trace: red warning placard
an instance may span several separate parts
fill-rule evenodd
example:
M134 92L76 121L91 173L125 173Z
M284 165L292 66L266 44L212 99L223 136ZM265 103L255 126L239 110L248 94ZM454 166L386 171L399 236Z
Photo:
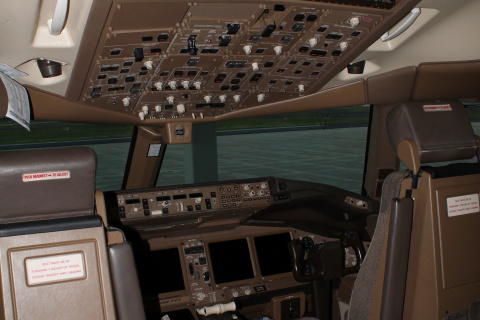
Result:
M23 182L39 181L48 180L62 179L66 179L70 178L70 171L66 170L62 171L54 171L50 172L34 173L23 174L22 177Z
M480 212L479 201L479 194L471 194L467 195L447 198L447 206L448 216L450 217L468 214Z
M452 111L450 104L442 104L438 105L424 105L423 108L425 112L437 112L448 111Z
M57 282L68 280L85 278L86 276L84 254L80 252L78 253L68 254L26 259L25 262L27 281L27 285L36 285L48 283Z

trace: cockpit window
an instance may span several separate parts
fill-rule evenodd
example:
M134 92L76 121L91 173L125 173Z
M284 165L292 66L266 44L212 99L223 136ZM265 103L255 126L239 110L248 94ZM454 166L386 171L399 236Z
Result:
M471 122L474 131L476 135L480 135L480 102L464 102L466 101L462 102L467 106L466 108L468 116Z
M252 119L250 123L246 120L232 122L232 127L237 126L243 122L244 127L228 129L228 123L220 124L220 128L224 128L217 140L218 152L219 180L225 180L247 178L262 176L270 176L316 182L328 184L355 192L361 192L369 115L370 110L369 106L358 106L356 107L332 109Z
M96 189L105 190L117 190L121 188L131 138L134 126L104 125L73 123L67 123L48 121L32 121L30 132L9 119L0 119L0 150L10 150L33 149L75 146L87 146L91 148L96 152L97 156Z
M355 107L321 110L256 118L217 122L217 146L218 180L232 180L268 176L324 183L356 192L361 192L370 106L357 106ZM185 183L184 156L184 145L168 145L158 180L157 186L179 184Z

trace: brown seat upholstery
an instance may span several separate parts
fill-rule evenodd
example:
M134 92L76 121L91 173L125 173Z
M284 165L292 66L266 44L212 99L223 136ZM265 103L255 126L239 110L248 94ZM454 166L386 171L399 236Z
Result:
M384 183L379 221L370 247L357 279L352 297L349 319L361 320L366 319L443 319L453 315L457 319L471 319L466 311L480 299L480 233L478 229L480 222L479 202L480 184L480 165L476 163L464 163L437 167L420 167L425 163L461 160L471 158L478 154L478 145L463 105L457 102L440 103L416 103L400 104L392 110L387 119L387 129L390 140L399 157L409 168L409 173L396 173Z
M94 214L94 192L96 157L93 151L87 148L68 148L61 149L26 151L12 151L0 153L0 251L2 303L0 319L116 319L109 269L104 229L101 218Z

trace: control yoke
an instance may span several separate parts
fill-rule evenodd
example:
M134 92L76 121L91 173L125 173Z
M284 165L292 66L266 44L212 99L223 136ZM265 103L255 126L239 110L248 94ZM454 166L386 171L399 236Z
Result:
M332 241L315 245L311 237L306 237L289 242L288 248L292 258L293 270L293 274L295 279L300 282L310 282L312 286L312 311L314 316L321 320L331 320L333 315L332 304L332 290L337 289L340 283L340 278L345 275L357 272L365 255L365 250L359 236L358 232L354 231L348 231L342 236L341 241ZM344 261L344 252L347 247L353 247L357 260L357 264L353 267L345 268Z
M293 274L296 280L300 282L310 282L318 280L327 280L336 278L358 272L359 269L365 255L365 250L363 244L360 239L358 232L354 231L348 231L342 236L341 241L335 241L314 245L312 238L306 237L289 242L289 251L292 257L293 270ZM355 253L358 263L352 267L345 268L343 261L344 248L352 247ZM308 254L305 260L305 254Z

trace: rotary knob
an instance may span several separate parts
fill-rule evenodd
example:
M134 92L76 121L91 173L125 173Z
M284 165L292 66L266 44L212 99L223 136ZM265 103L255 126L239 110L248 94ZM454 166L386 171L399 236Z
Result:
M250 45L245 45L243 48L243 49L246 55L247 53L247 55L251 54L252 50L252 46Z

